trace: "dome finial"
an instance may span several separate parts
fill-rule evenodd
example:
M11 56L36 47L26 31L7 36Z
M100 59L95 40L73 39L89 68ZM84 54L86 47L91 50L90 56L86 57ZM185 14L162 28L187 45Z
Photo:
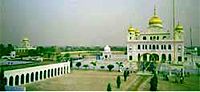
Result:
M156 3L154 6L154 16L156 16Z

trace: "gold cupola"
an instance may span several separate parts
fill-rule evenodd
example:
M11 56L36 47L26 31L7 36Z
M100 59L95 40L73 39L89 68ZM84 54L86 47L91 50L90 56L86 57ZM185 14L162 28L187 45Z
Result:
M181 33L179 32L183 32L183 26L178 22L177 26L175 27L175 31Z
M130 25L128 29L128 32L135 32L135 29Z
M160 17L156 14L156 7L154 7L154 14L149 20L149 26L152 27L156 27L163 28L162 21Z

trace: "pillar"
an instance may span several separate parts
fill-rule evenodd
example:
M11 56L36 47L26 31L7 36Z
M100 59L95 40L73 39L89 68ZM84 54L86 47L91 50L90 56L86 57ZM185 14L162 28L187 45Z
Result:
M70 63L69 61L67 67L69 68L67 70L69 74L71 72L70 67Z
M15 76L13 76L13 86L15 86Z
M9 78L11 77L6 77L7 79L7 86L9 86Z
M18 85L21 85L21 75L19 76Z

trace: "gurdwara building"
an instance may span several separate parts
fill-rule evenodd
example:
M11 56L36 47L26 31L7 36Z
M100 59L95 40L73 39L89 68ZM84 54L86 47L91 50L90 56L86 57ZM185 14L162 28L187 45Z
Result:
M128 28L127 41L127 57L128 61L132 62L143 61L153 61L167 63L174 63L172 64L182 63L184 60L184 35L183 26L179 23L176 25L174 30L172 31L170 31L164 30L163 25L162 19L158 16L156 12L156 8L154 8L154 15L150 18L148 23L149 23L148 27L144 31L140 31L140 30L131 26Z

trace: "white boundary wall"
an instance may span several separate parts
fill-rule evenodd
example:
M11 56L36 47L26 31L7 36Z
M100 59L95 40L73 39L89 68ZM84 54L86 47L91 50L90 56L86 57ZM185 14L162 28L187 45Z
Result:
M6 79L6 85L9 86L15 86L33 82L42 80L50 78L59 76L63 75L67 73L70 73L70 62L63 62L65 63L61 63L55 64L45 65L33 67L23 68L24 69L9 70L4 72L4 75Z

